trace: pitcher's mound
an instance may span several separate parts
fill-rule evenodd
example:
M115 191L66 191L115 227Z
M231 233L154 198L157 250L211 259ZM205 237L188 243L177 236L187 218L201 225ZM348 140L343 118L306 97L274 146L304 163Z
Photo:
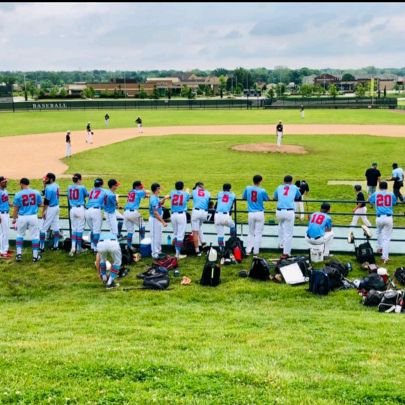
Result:
M304 147L296 145L284 145L278 146L274 144L267 143L255 144L250 144L234 145L231 149L233 150L247 152L271 153L276 153L299 154L308 154Z

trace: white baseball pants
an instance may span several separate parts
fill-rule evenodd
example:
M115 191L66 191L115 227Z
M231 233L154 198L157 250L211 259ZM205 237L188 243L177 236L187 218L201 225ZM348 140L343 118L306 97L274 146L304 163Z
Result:
M171 221L173 229L174 238L179 242L183 242L186 229L187 222L186 217L186 213L184 212L182 213L172 213L171 216Z
M85 210L84 206L80 206L82 207L71 207L70 212L70 216L72 231L73 233L78 232L83 232L85 225Z
M162 224L160 221L153 217L149 217L149 224L151 241L151 245L152 257L155 258L162 252L161 246L162 244Z
M277 131L277 146L281 146L283 133L281 131Z
M321 237L317 239L310 238L307 236L305 236L305 239L308 244L316 246L318 245L325 244L324 253L325 256L329 256L330 252L331 245L334 237L333 231L328 231L330 232L325 232L324 236Z
M29 229L31 235L31 239L35 240L35 238L39 240L39 236L40 230L38 218L36 214L34 215L28 215L18 216L16 224L17 224L17 237L24 238L26 231Z
M214 220L218 237L224 237L225 235L225 229L224 227L226 226L230 228L235 227L235 224L230 215L220 212L219 212L215 214Z
M304 206L304 202L302 201L299 201L295 202L295 214L298 218L298 213L301 220L304 220L304 210L305 212Z
M99 241L97 245L97 251L100 255L100 258L101 262L106 262L108 255L109 254L110 254L113 262L112 265L120 267L121 265L122 259L122 255L120 246L117 240L102 240L104 241Z
M66 143L66 157L70 157L71 155L71 145L70 143Z
M7 213L2 213L4 214L0 214L0 221L1 219L0 228L0 254L4 254L8 252L9 248L9 239L8 235L9 231L9 214Z
M118 234L118 223L117 216L116 212L110 213L104 212L104 215L106 219L107 224L110 230L113 234L117 236Z
M294 227L294 223L295 215L294 210L276 210L276 217L278 221L279 243L283 248L283 254L290 255L292 247L292 243Z
M364 224L369 227L372 226L366 215L367 211L367 207L360 207L355 210L350 226L352 227L357 225L359 219L361 219L363 223Z
M141 226L142 222L142 218L140 214L137 210L133 211L125 210L124 213L124 224L126 228L128 233L132 233L133 235L135 228L135 224L139 227Z
M43 219L42 218L40 231L46 233L51 227L52 231L59 231L59 216L60 210L59 206L56 206L52 207L48 206L46 210L45 217L45 219Z
M248 221L249 231L247 241L247 253L251 254L253 248L253 254L257 255L259 253L262 235L264 228L264 212L249 212L248 215ZM218 215L217 213L215 217Z
M377 233L377 247L382 250L382 259L386 261L389 257L389 245L393 229L393 220L392 216L382 215L376 219Z
M198 232L200 242L204 244L205 240L204 234L202 228L203 223L207 220L208 216L208 212L204 210L198 210L194 209L192 210L191 219L191 225L192 231L197 232Z
M92 208L90 208L85 211L85 215L86 221L92 233L99 234L100 234L102 225L102 214L100 209Z

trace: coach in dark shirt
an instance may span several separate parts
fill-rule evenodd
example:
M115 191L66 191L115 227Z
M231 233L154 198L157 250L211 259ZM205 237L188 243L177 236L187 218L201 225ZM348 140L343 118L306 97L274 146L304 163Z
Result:
M365 176L367 180L367 191L369 196L371 196L376 190L378 183L379 185L381 175L380 171L377 168L377 163L372 163L372 167L367 169L365 173Z

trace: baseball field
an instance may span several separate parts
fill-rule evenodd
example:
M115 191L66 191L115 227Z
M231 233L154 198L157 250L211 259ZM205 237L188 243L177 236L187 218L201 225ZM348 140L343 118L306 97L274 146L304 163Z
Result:
M191 286L180 286L180 278L173 278L170 290L161 292L143 291L135 274L144 270L150 261L136 263L119 289L106 292L97 277L93 265L94 257L89 253L73 258L62 252L46 252L40 263L30 263L30 249L26 248L23 262L0 261L0 383L0 403L83 403L286 404L404 404L405 365L402 359L405 324L403 315L383 314L361 305L356 290L336 291L323 298L307 293L306 286L293 287L238 278L238 272L249 267L250 261L223 268L221 285L215 289L198 286L204 258L186 258L179 270L193 280ZM263 188L272 193L286 174L309 181L311 199L354 199L352 182L361 182L371 162L377 161L384 178L390 177L392 161L403 165L403 145L405 133L405 114L380 110L308 110L303 121L295 111L110 111L110 128L105 130L103 111L47 112L0 114L0 131L3 144L18 151L6 154L22 164L13 179L25 176L32 178L34 187L41 186L34 170L57 171L51 164L64 156L64 132L71 129L73 157L65 160L56 176L81 171L86 186L91 187L94 177L117 178L121 184L118 192L125 195L134 180L141 179L148 188L155 181L160 183L167 194L181 178L190 189L200 179L214 195L226 181L231 183L238 197L257 172L264 176ZM307 153L303 155L249 153L231 150L233 145L275 142L275 124L282 119L285 126L284 144L303 146ZM332 203L332 217L335 223L348 223L351 217L333 217L333 210L350 212L353 205ZM362 278L364 274L351 255L338 255L343 262L351 261L354 268L349 278ZM84 145L85 125L90 120L95 132L94 145ZM405 262L404 256L394 256L387 267L390 273ZM139 114L143 119L145 136L138 137L134 121ZM35 157L35 149L52 151L40 160ZM57 180L63 190L68 186L70 175ZM32 153L18 153L28 141ZM8 190L17 191L17 181L10 180ZM9 176L4 159L0 175ZM275 258L279 253L264 253L264 258ZM225 126L239 126L228 133L223 131ZM210 126L211 130L199 130L195 126ZM318 203L310 203L310 210L318 209ZM394 212L403 213L405 208L398 206ZM169 131L169 126L179 128L177 133ZM337 185L328 185L331 180L342 181ZM395 217L394 226L403 223Z

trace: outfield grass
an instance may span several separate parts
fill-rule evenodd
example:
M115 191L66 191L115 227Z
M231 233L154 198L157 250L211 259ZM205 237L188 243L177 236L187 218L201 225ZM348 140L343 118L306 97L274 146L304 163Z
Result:
M388 110L357 110L309 109L305 111L305 119L301 119L298 108L297 110L169 110L114 110L108 111L110 116L110 128L118 128L135 127L135 120L138 115L142 117L144 126L202 125L241 124L268 124L275 127L279 119L289 124L405 124L405 115ZM71 130L78 130L85 131L86 123L90 121L94 130L105 128L104 117L107 110L85 110L83 111L56 111L9 113L0 113L0 136L42 133Z

